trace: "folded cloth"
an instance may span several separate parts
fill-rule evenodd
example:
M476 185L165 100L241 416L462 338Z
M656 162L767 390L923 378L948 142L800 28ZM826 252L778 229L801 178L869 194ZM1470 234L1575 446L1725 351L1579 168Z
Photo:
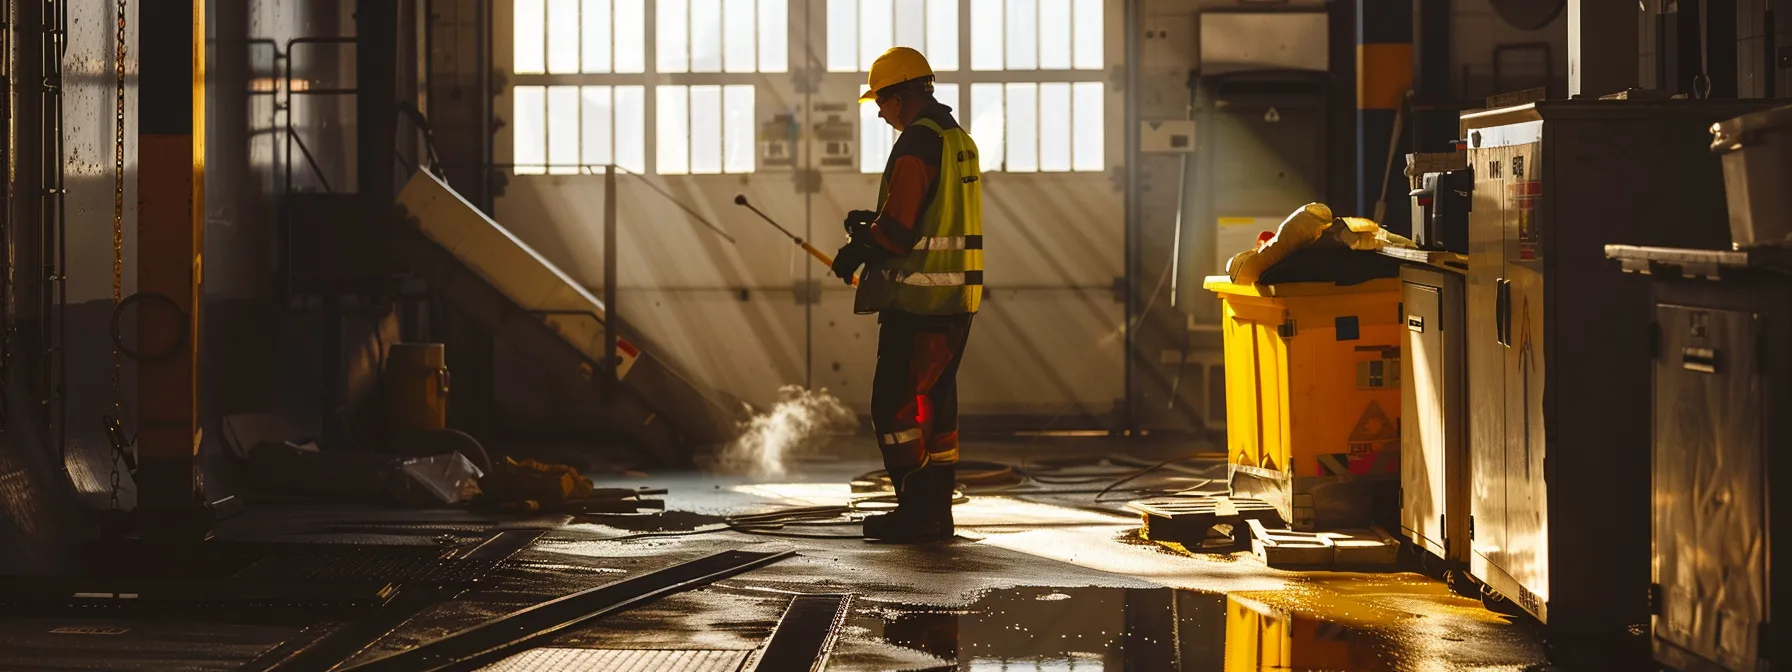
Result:
M1416 246L1410 239L1388 232L1371 220L1353 217L1334 217L1330 208L1323 203L1310 203L1297 210L1282 222L1273 238L1266 243L1258 243L1258 249L1240 252L1229 261L1226 269L1231 281L1241 284L1258 284L1268 271L1297 252L1310 248L1344 250L1375 251L1389 246L1412 248Z

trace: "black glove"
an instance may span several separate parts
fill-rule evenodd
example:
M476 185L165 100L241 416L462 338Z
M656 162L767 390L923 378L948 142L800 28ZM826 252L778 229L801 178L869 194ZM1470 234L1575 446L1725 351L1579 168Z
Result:
M859 269L877 258L878 249L873 241L868 237L855 237L838 249L831 268L834 274L842 279L847 285L851 285L854 277Z
M849 236L858 237L854 229L863 228L876 221L880 214L876 211L860 210L853 210L848 212L843 222L843 226Z

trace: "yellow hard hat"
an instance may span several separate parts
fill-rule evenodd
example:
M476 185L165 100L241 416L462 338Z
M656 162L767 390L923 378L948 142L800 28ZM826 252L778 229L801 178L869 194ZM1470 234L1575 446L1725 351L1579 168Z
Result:
M868 90L858 98L860 103L875 101L877 91L890 86L915 79L935 75L924 56L916 50L908 47L894 47L881 54L870 66L868 78Z

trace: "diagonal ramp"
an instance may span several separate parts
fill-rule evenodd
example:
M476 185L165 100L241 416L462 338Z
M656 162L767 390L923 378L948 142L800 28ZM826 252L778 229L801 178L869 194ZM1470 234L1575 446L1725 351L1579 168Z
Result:
M591 410L577 429L627 437L663 464L687 464L694 447L724 443L731 438L746 409L726 403L713 391L702 388L658 357L622 323L620 331L632 336L617 340L619 387L610 395L603 390L607 372L603 361L609 321L601 301L504 227L495 222L430 173L417 170L398 197L399 224L394 247L409 269L429 282L433 290L530 358Z

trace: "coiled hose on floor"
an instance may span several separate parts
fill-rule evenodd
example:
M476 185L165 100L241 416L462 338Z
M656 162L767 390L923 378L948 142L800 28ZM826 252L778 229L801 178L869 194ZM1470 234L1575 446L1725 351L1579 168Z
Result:
M958 463L958 487L953 492L953 505L966 503L971 495L1045 495L1094 494L1095 503L1109 502L1104 497L1115 490L1136 495L1171 494L1208 486L1216 479L1209 476L1218 465L1201 468L1182 467L1176 463L1214 457L1206 453L1181 456L1154 463L1126 456L1041 461L1037 466L1022 467L994 461L967 461ZM664 537L678 537L722 531L791 538L862 538L863 534L822 534L794 532L789 528L855 526L862 522L854 515L893 509L897 500L894 494L882 494L890 491L888 472L880 470L859 475L850 480L854 494L881 493L855 498L849 504L796 507L726 517L720 525L688 531L652 532L609 538L605 542ZM1153 488L1121 488L1125 484L1163 468L1202 478L1199 483L1172 490ZM1018 490L1029 481L1048 485L1107 484L1099 490L1055 489ZM1121 466L1117 468L1100 468L1105 463Z

